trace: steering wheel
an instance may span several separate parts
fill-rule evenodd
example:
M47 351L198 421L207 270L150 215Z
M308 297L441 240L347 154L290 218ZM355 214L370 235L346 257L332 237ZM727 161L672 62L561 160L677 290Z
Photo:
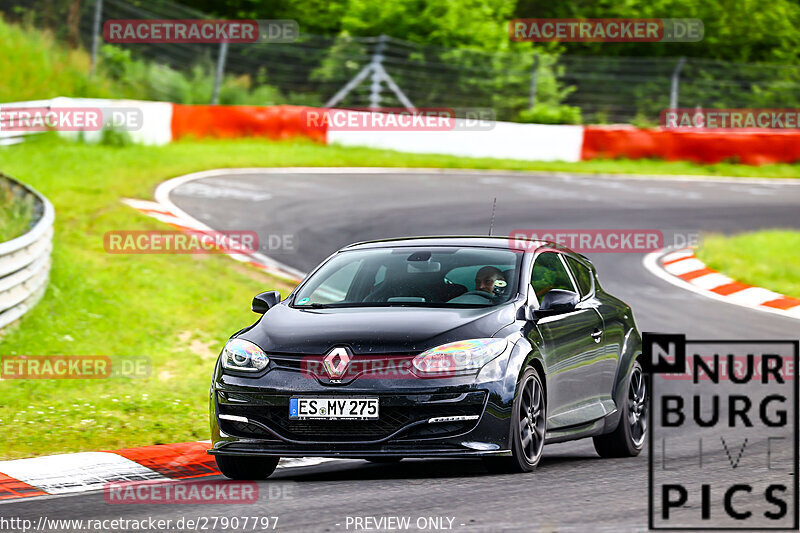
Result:
M495 297L491 294L487 292L478 290L472 290L474 291L469 291L459 296L463 296L472 295L480 296L487 299L491 301L493 301Z

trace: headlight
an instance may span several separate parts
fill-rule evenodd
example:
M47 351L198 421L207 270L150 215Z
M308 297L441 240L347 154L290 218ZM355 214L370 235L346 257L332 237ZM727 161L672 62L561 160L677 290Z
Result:
M427 350L413 359L413 366L421 375L432 376L436 375L445 376L476 373L487 363L501 354L507 348L507 339L502 339L488 338L484 339L474 339L450 343Z
M253 343L242 339L233 339L227 342L223 350L221 359L223 368L231 370L249 372L256 372L264 369L270 361L265 353L260 347Z

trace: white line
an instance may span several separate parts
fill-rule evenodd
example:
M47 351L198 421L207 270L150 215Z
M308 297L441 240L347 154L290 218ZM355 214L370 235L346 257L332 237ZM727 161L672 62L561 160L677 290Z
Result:
M74 490L64 490L43 495L10 499L0 500L0 505L39 500L69 497L73 496L78 493L97 493L103 490L104 481L101 486L93 485L84 485L85 489L77 488ZM316 457L299 457L297 458L282 458L277 466L277 470L283 471L298 468L308 467L330 462L347 461L347 459ZM162 477L159 473L152 472L157 476L151 479L162 479L166 481L180 482L185 481L197 482L200 478L193 478L185 480ZM81 454L66 454L59 456L47 456L40 458L22 459L16 461L29 461L35 459L42 459L46 457L67 457ZM111 456L113 452L82 452L85 453L106 453ZM15 475L5 474L22 481L23 479ZM0 469L2 469L3 465L11 461L0 462ZM29 474L21 473L30 477L33 474ZM120 480L121 475L113 480ZM200 441L209 443L211 441Z
M6 461L0 462L0 472L50 494L59 494L101 489L110 481L136 481L168 478L136 462L111 452L81 452Z
M690 280L690 283L702 289L709 290L734 282L734 280L722 274L715 272Z
M663 266L663 268L669 273L677 276L705 268L705 264L693 257L691 257Z
M248 169L217 169L213 170L197 172L171 179L158 185L154 194L155 199L161 206L166 208L186 226L209 231L215 231L214 229L198 220L179 208L169 198L170 193L179 186L192 181L209 177L233 174L245 174L249 172L241 172ZM303 279L306 273L280 262L260 253L249 254L252 260L272 269L280 276L280 271L285 272L285 277Z
M459 175L464 174L487 175L493 177L546 177L571 179L584 178L654 181L702 182L715 183L750 183L775 185L800 185L800 179L790 178L740 178L723 176L661 175L639 175L600 173L529 171L478 169L383 167L248 167L246 168L215 169L193 173L172 179L178 180L186 178L190 181L207 177L217 177L229 175L266 174L414 174L448 174Z
M163 214L168 214L161 205L156 202L145 200L125 198L121 202L132 207L138 210L153 211L161 212Z
M192 173L167 180L158 185L154 195L156 202L182 220L186 226L212 230L212 229L179 208L169 198L171 192L178 187L195 180L214 177L271 174L410 174L440 174L461 175L465 174L486 175L493 177L507 176L516 177L537 177L567 179L573 179L577 176L604 179L663 181L729 183L757 183L781 186L800 185L800 179L743 178L698 176L676 176L664 175L652 176L642 175L577 173L468 169L414 168L390 167L251 167L247 168L214 169ZM270 268L285 272L294 277L302 279L307 274L261 253L251 255L254 259Z
M728 298L735 302L739 302L752 305L759 305L765 302L775 300L783 297L783 295L760 287L750 287L727 295Z
M800 311L787 312L783 310L733 301L729 298L697 287L677 277L671 275L661 268L659 264L659 258L666 253L675 250L671 249L663 249L647 254L643 259L643 265L649 272L667 282L678 287L708 298L735 305L781 316L800 320Z
M681 250L673 252L667 254L663 257L662 262L667 262L692 257L694 254L693 250L689 249Z

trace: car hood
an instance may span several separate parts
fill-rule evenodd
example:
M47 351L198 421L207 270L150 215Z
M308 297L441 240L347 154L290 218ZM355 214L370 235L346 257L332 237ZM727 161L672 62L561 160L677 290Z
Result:
M254 326L237 336L255 343L267 352L320 355L337 346L349 346L354 354L400 354L417 352L446 343L471 338L484 338L489 337L515 320L515 306L513 302L494 307L448 309L434 308L389 307L318 309L297 309L281 303L269 310Z

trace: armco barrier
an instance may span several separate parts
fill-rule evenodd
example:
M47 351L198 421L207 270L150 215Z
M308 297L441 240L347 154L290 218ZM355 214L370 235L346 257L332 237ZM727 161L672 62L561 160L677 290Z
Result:
M52 204L43 196L30 187L5 176L0 176L0 179L8 180L17 196L33 196L35 223L29 231L21 236L9 241L0 243L0 329L16 320L33 307L45 292L48 282L51 259L53 224L55 216Z
M581 159L585 160L597 158L656 158L672 161L689 161L712 164L727 161L755 165L778 163L792 163L800 161L800 132L771 130L761 131L748 130L719 132L653 129L644 129L627 126L585 126Z

